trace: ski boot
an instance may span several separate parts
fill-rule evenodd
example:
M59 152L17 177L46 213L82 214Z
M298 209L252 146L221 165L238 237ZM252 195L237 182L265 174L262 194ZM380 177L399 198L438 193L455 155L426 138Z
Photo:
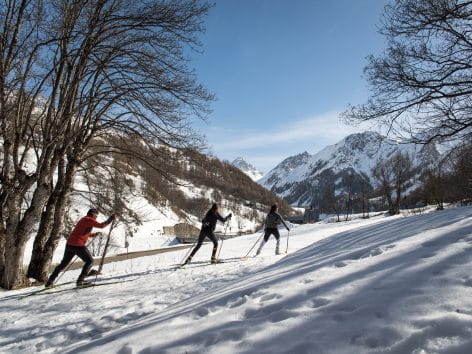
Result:
M54 286L53 281L49 280L45 283L45 288L52 288Z

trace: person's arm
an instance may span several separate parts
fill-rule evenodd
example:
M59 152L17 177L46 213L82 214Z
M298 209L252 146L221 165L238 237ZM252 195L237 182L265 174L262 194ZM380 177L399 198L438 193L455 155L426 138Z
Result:
M228 214L224 219L219 213L216 213L216 216L219 221L224 222L225 222L229 219L231 219L232 215L232 213Z
M96 220L93 221L91 226L97 228L103 228L107 226L114 220L115 220L115 214L112 214L106 221L101 223L96 221Z
M289 228L280 214L277 214L279 219L283 224L287 230L287 231L291 230Z

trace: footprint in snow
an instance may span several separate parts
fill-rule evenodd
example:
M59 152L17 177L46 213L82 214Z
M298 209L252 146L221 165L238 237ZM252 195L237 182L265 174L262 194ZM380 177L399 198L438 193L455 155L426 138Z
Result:
M380 255L384 252L381 248L375 248L363 254L360 258L361 259L373 257Z
M437 241L427 241L421 244L422 247L431 247L438 246L439 244L439 242Z
M208 315L209 315L210 311L205 307L200 307L196 309L195 308L194 313L195 313L197 317L204 317Z
M270 318L270 322L274 323L281 322L290 318L299 316L298 315L298 313L288 310L282 310L271 314Z
M284 310L284 305L281 303L275 303L275 304L263 306L258 308L251 308L247 309L244 313L244 318L248 319L249 318L260 318L269 317L273 314L281 311Z
M321 297L320 297L313 299L308 302L308 306L309 306L312 308L320 308L320 307L328 305L331 301L329 299Z
M235 308L240 306L246 303L247 301L247 296L241 296L243 297L238 297L238 298L233 300L233 299L229 301L227 305L228 305L229 308Z
M256 299L268 294L268 292L263 290L258 290L249 295L253 298Z
M269 294L265 295L260 298L261 302L269 301L274 299L278 299L282 298L282 295L275 293L273 294Z

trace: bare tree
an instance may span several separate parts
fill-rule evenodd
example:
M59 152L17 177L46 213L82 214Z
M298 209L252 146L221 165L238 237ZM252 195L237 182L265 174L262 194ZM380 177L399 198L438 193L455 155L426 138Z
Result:
M472 139L463 145L452 150L445 158L448 173L445 177L445 182L447 185L445 189L445 199L450 202L461 201L468 203L472 202Z
M391 134L406 137L418 143L449 140L468 140L472 133L472 33L471 29L472 13L472 1L460 0L397 0L386 6L380 31L388 40L388 48L383 55L369 57L369 63L365 69L365 74L371 88L371 96L367 103L349 108L343 115L346 120L352 123L367 121L374 121L386 126Z
M385 161L379 160L373 169L372 172L373 177L379 182L379 189L386 199L388 204L389 212L391 215L398 214L400 210L400 206L402 195L411 179L414 175L414 171L412 167L412 162L408 155L398 152Z
M437 162L436 166L434 166L427 171L426 171L423 185L424 195L426 196L427 200L436 203L439 210L444 209L444 203L447 199L448 191L448 182L450 179L447 172L444 166L446 160L442 159Z
M27 282L22 270L24 246L34 230L34 225L39 222L39 231L35 241L35 252L47 255L36 260L29 270L29 275L42 280L62 231L65 207L78 167L90 156L91 146L95 145L94 154L132 154L136 159L145 160L125 144L112 146L100 143L112 137L126 141L137 135L152 151L157 144L179 147L187 147L202 143L191 127L191 117L203 118L208 110L207 103L213 98L196 80L185 55L185 47L198 48L197 34L202 31L202 17L208 11L209 5L198 1L156 0L147 2L128 0L93 0L74 2L63 0L37 1L12 1L0 4L0 13L3 19L0 36L0 107L2 150L1 200L0 287L13 288Z

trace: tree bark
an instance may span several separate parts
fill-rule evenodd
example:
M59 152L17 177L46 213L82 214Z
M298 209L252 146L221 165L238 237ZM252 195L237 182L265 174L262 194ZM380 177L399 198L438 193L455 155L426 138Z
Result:
M33 278L41 282L47 281L48 276L54 252L61 238L63 231L66 208L77 170L78 164L76 158L71 158L66 167L62 158L59 164L58 179L54 191L50 196L46 210L40 224L40 230L36 237L31 259L28 269L28 277Z

